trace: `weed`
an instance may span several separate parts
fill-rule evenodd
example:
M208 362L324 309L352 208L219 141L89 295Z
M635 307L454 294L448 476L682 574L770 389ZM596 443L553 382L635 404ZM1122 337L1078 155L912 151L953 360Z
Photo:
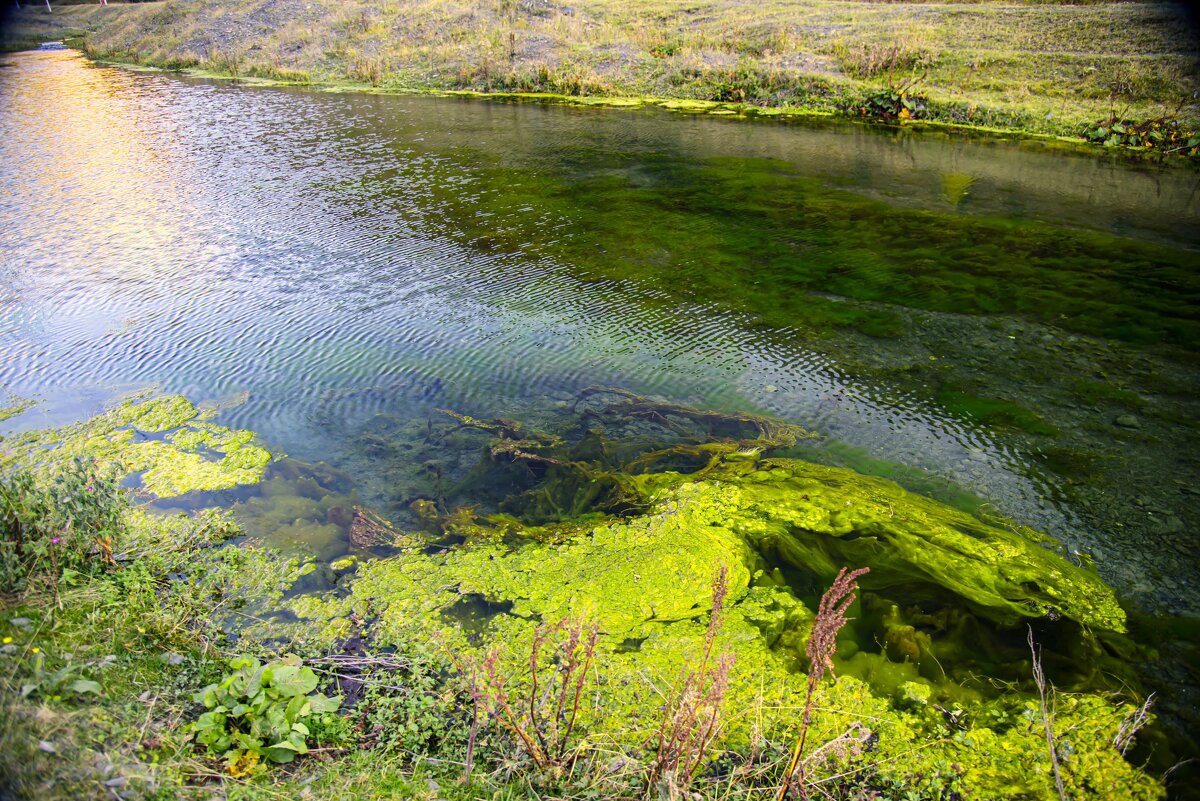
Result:
M862 79L870 79L879 77L886 73L892 74L897 70L915 72L919 70L926 70L935 63L934 54L923 46L904 40L885 45L874 42L864 42L848 45L840 42L834 46L833 53L843 71L854 77Z
M25 589L32 578L45 577L54 588L63 577L70 581L74 575L102 570L114 564L113 545L123 528L121 517L129 504L113 472L101 472L91 461L73 460L36 473L29 469L16 470L0 478L0 592L11 594Z
M599 630L595 623L565 619L553 625L542 625L535 630L529 655L530 685L518 699L510 697L496 650L489 652L481 668L486 681L480 687L487 706L497 712L500 723L518 739L541 773L554 777L571 768L580 753L573 738L584 689L595 653Z
M722 653L713 663L713 649L720 629L724 604L728 591L727 567L722 566L712 582L712 608L706 633L703 655L698 665L685 669L665 706L657 737L657 748L646 778L647 794L659 792L665 783L668 790L687 787L707 757L710 748L720 731L721 711L734 658L732 653Z
M806 696L798 739L777 796L777 801L781 801L786 796L794 775L798 778L797 787L802 797L808 799L805 770L802 759L808 731L811 725L817 687L825 674L833 669L832 658L836 651L836 637L841 628L848 622L844 614L854 602L858 578L869 572L869 568L862 568L848 572L844 566L831 586L822 596L806 650L810 663L806 688Z
M376 86L381 84L387 71L386 65L380 57L357 54L352 57L347 69L348 75L352 80Z

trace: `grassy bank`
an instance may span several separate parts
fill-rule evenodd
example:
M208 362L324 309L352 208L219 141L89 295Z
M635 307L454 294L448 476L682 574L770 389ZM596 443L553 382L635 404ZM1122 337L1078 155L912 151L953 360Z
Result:
M485 92L545 92L570 96L675 98L826 112L890 116L873 101L882 89L908 87L914 107L889 111L936 121L1078 137L1088 124L1115 116L1135 121L1176 115L1188 128L1200 118L1197 44L1182 7L1165 3L1023 4L875 3L779 0L750 4L732 0L628 2L624 0L581 0L568 6L536 0L377 2L327 0L299 3L174 0L130 6L62 7L52 24L88 32L83 47L92 56L120 61L302 82L349 82L402 90L461 89ZM45 11L28 10L17 16L9 36L25 40L44 34ZM24 31L26 26L42 26L35 35Z

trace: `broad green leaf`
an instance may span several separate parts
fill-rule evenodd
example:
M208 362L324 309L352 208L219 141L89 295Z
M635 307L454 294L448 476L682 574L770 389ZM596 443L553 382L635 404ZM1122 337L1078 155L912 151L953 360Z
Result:
M294 723L305 714L303 707L308 703L304 695L292 697L285 710L285 719L290 724Z
M283 665L274 669L272 680L272 686L286 696L306 695L314 690L318 684L318 680L315 674L310 668L287 665Z
M266 758L276 763L284 764L289 763L295 759L295 752L286 749L278 748L268 748L263 751Z
M314 714L321 714L336 711L340 706L343 699L339 696L331 698L321 694L309 696L308 700L311 706L311 712Z
M260 691L266 668L259 667L252 675L247 685L245 693L248 697L253 697Z

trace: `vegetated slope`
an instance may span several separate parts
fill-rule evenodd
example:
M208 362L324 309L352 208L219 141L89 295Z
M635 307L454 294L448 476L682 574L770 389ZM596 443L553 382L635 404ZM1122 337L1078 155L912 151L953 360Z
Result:
M86 49L95 56L173 67L199 67L222 72L296 80L351 81L393 88L544 92L578 95L646 95L837 111L852 109L873 89L909 80L929 95L928 118L1054 133L1079 134L1081 124L1118 114L1134 120L1176 114L1189 121L1200 117L1194 94L1200 87L1200 53L1184 6L1166 3L882 3L776 0L749 3L742 0L574 0L568 4L544 0L171 0L128 7L72 9L97 29L87 37Z

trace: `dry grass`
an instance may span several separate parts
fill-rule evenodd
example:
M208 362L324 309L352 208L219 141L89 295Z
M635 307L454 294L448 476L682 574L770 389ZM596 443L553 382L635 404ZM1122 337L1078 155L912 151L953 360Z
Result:
M1063 133L1082 122L1107 117L1114 102L1128 107L1130 117L1157 116L1181 107L1185 117L1200 117L1195 96L1200 89L1198 46L1180 7L1162 3L887 3L784 0L574 0L568 6L542 0L172 0L138 6L63 10L80 28L98 28L86 41L94 55L172 66L194 65L225 72L305 76L317 81L346 81L408 89L454 88L732 100L751 104L835 110L846 97L886 82L891 71L922 74L934 118ZM45 25L34 10L20 16L21 25Z

